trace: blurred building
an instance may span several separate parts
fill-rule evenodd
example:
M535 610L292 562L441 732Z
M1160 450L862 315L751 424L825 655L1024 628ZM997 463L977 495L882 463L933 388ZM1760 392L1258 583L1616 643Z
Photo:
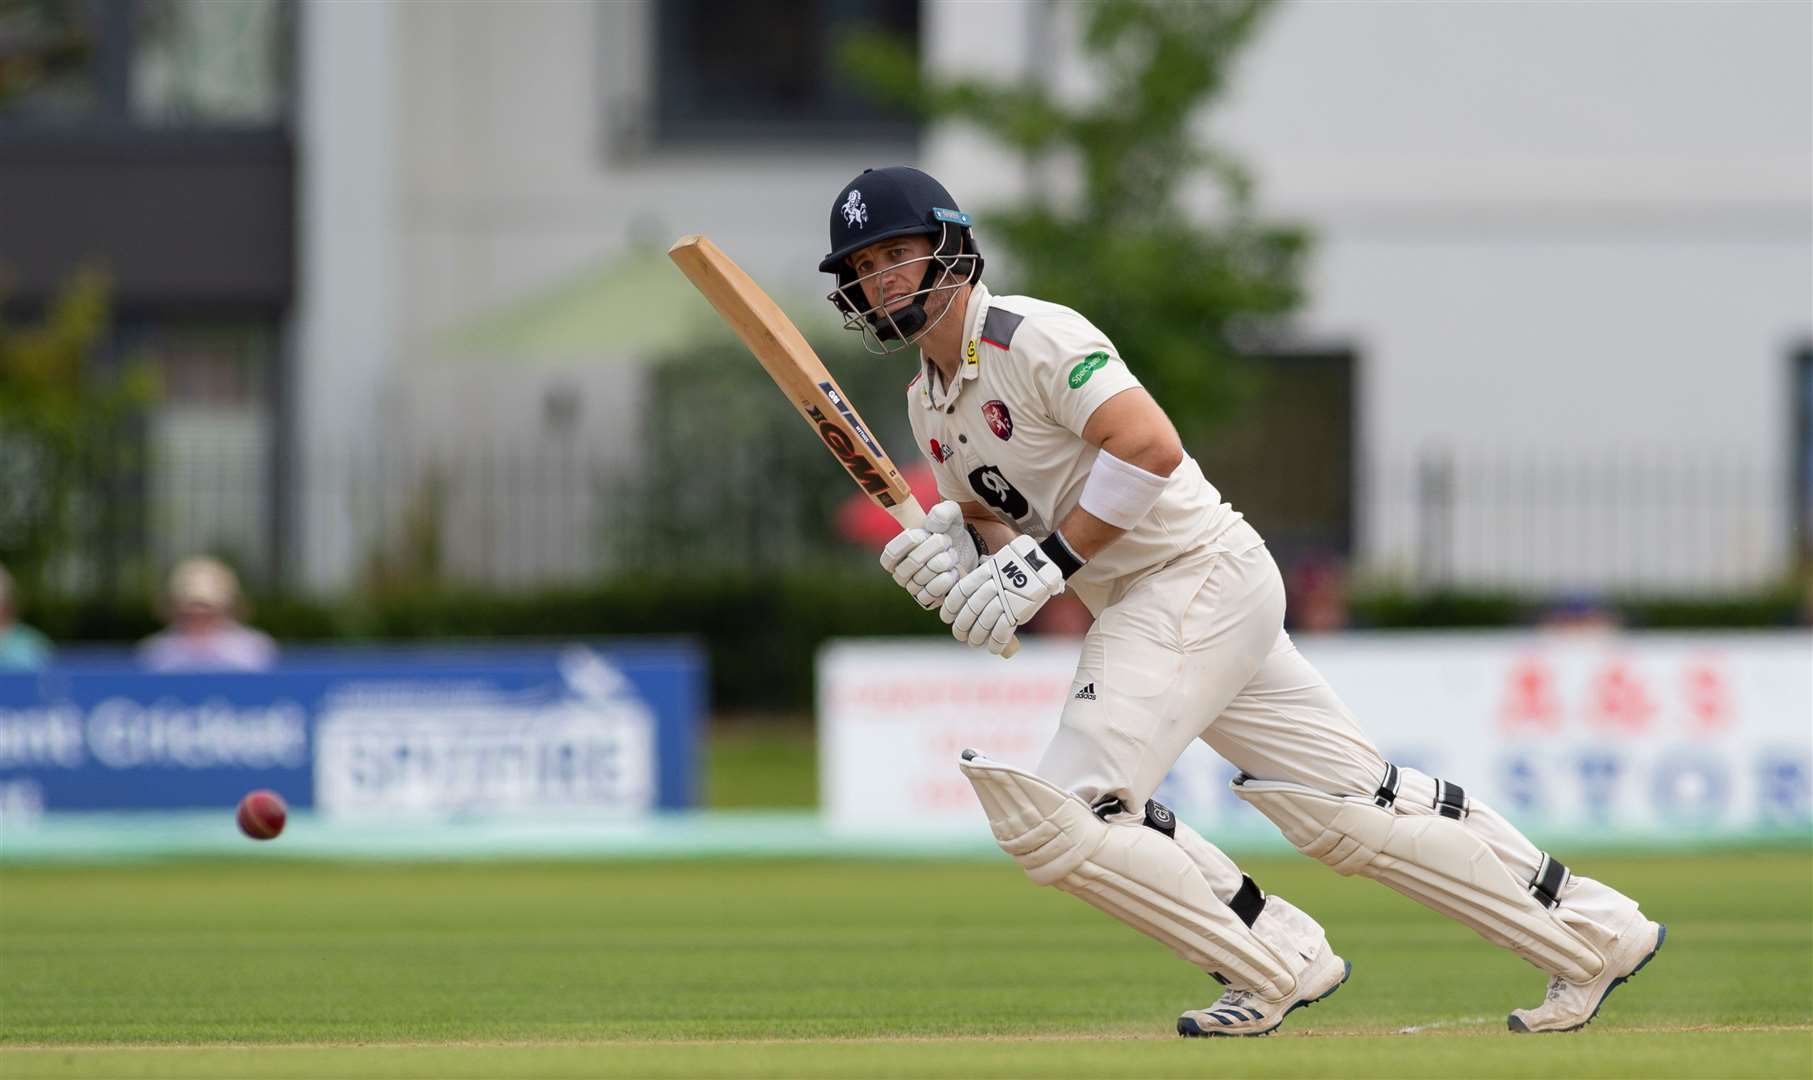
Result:
M0 22L9 51L24 34L81 34L94 45L65 81L0 105L0 260L15 269L14 304L40 302L68 268L98 254L115 267L121 304L118 349L151 348L174 378L156 433L169 489L149 541L174 554L211 546L261 552L267 571L316 588L346 585L426 514L450 565L495 580L582 576L598 565L585 539L612 515L592 465L635 461L642 358L685 342L709 316L659 254L680 233L708 232L784 300L808 331L834 324L816 271L829 195L861 166L910 160L943 177L988 234L987 207L1014 199L1030 180L1020 162L960 130L929 131L854 98L833 65L836 30L861 22L894 28L936 69L1016 78L1032 70L1062 93L1089 93L1072 4L889 0L802 3L323 2L37 4L35 21ZM1557 589L1745 587L1780 577L1794 560L1796 517L1808 507L1813 359L1813 108L1808 5L1438 5L1297 3L1275 12L1206 133L1242 154L1258 175L1261 206L1316 229L1311 298L1257 424L1218 447L1210 474L1269 530L1426 583Z
M270 571L280 529L281 448L291 441L284 383L296 296L296 158L292 133L294 90L290 44L294 11L276 0L214 5L168 0L127 3L46 0L0 4L0 299L15 320L37 315L81 267L102 267L111 278L114 324L93 362L97 378L110 378L128 359L146 358L162 376L165 398L143 439L153 468L116 493L154 508L138 522L145 541L165 564L198 544L230 549L259 573ZM206 470L207 484L185 482L193 469Z

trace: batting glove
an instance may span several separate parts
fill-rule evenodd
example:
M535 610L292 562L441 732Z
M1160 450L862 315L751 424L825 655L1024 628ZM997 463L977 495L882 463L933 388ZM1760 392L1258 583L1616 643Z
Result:
M883 548L880 565L926 610L937 608L959 579L976 567L980 558L976 545L964 524L960 507L956 502L947 500L937 504L926 513L924 527L904 530Z
M1052 597L1065 592L1063 573L1046 557L1032 538L1022 534L959 580L943 600L940 614L958 640L1000 654L1010 644L1018 627L1024 624Z

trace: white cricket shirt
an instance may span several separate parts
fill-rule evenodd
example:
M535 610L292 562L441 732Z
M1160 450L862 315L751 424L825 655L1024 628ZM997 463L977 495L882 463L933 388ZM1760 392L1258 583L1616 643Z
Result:
M1023 296L993 296L979 283L971 291L965 329L965 353L959 376L948 387L922 354L920 372L907 387L909 419L920 451L932 464L942 499L984 503L1002 522L1043 541L1078 503L1098 451L1080 436L1094 410L1114 395L1140 385L1105 334L1073 309ZM1188 456L1171 476L1155 508L1131 530L1096 555L1067 583L1093 612L1100 612L1117 580L1145 572L1215 540L1242 518L1205 478L1197 462Z

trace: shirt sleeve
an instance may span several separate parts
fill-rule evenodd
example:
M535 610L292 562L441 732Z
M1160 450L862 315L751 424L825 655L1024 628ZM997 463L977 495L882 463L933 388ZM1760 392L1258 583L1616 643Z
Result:
M1029 320L1019 331L1026 339L1027 370L1034 382L1034 389L1050 416L1058 423L1080 437L1090 417L1100 405L1121 392L1141 385L1105 334L1086 319L1074 313Z

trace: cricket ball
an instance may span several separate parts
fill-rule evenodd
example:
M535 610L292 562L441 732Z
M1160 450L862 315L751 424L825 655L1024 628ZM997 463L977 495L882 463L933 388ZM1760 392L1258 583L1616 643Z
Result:
M250 792L240 801L237 811L237 825L246 836L256 840L268 840L277 837L283 830L287 814L287 808L282 798L274 792L262 789Z

